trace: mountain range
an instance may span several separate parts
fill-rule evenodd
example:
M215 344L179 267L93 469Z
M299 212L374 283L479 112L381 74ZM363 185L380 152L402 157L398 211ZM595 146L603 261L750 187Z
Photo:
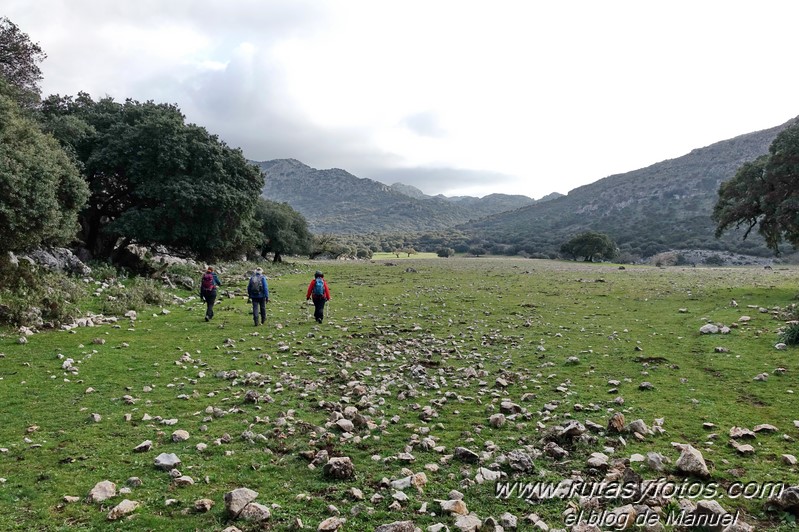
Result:
M618 244L621 250L645 257L670 249L711 249L758 255L771 254L763 239L754 231L744 242L743 231L729 231L720 239L714 238L715 224L711 217L720 184L733 177L739 166L768 152L769 146L779 132L799 121L799 116L779 126L743 135L694 150L682 157L663 161L641 169L610 176L571 191L565 196L510 212L500 213L460 226L461 230L491 242L518 246L529 252L556 252L562 243L574 235L589 230L606 233Z
M436 231L505 211L533 204L535 200L523 195L492 194L481 198L462 196L457 197L429 196L413 186L400 184L388 185L366 178L359 178L342 169L315 169L294 159L281 159L253 163L260 167L266 176L262 196L273 201L286 202L305 217L313 233L352 234Z
M485 246L501 245L513 252L556 255L563 242L578 233L590 230L606 233L617 243L622 252L644 257L671 249L698 249L725 250L753 255L771 255L762 238L753 233L744 242L741 231L729 231L720 240L714 237L715 225L711 217L720 183L731 178L742 164L768 152L769 146L779 132L798 121L799 116L779 126L739 136L696 149L681 157L667 160L634 171L609 176L571 191L567 195L553 194L537 201L525 196L494 194L482 198L429 196L413 186L401 184L388 185L369 179L357 177L341 169L317 170L291 158L257 163L265 173L264 198L288 203L305 216L312 231L343 234L362 234L372 232L397 232L416 233L454 228Z

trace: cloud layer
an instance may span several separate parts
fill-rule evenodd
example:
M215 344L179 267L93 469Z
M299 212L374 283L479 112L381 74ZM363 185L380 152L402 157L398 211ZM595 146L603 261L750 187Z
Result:
M794 72L784 66L793 60L793 22L799 15L799 4L787 0L755 5L744 1L674 2L655 5L626 0L609 4L585 0L566 4L504 0L492 3L464 1L258 0L144 0L137 1L77 0L7 0L5 14L43 48L49 56L43 65L45 93L106 95L178 104L190 121L206 127L253 160L293 157L315 168L341 167L360 177L411 184L430 194L522 193L534 197L568 190L611 174L633 170L733 136L781 124L797 114ZM764 83L770 72L779 72L781 83Z

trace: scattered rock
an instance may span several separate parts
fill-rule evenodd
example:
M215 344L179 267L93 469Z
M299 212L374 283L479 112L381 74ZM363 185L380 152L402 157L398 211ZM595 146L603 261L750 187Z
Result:
M709 477L710 473L701 452L689 444L672 443L673 446L682 452L675 465L679 472L703 478Z
M454 526L463 532L474 532L481 529L482 525L482 521L474 514L467 515L457 515Z
M334 516L326 519L321 522L317 528L317 532L334 532L338 530L343 526L346 521L346 519Z
M391 523L380 525L374 529L374 532L414 532L415 528L413 521L397 521Z
M262 522L267 520L272 516L269 508L264 505L254 502L250 502L238 513L238 519L254 522Z
M137 501L133 501L128 499L124 499L107 514L107 519L113 521L121 518L131 513L137 509L141 504Z
M468 514L468 510L466 505L464 501L460 499L452 499L450 500L444 500L438 501L442 511L449 514L464 515Z
M258 492L255 491L248 488L238 488L224 494L224 498L225 508L228 515L232 518L237 518L241 512L246 506L257 498Z
M181 462L177 455L173 453L161 453L155 458L154 463L155 467L162 470L166 471L170 471L177 468L181 465Z
M97 483L90 491L87 497L87 501L91 503L101 502L113 497L116 496L116 484L110 481L106 480Z
M205 513L211 510L215 503L212 499L199 499L194 502L194 510L199 513Z
M746 428L732 426L729 432L729 436L734 439L756 439L756 434L752 431Z
M145 440L145 441L136 446L133 450L133 451L138 453L141 452L146 452L151 450L153 443L151 440Z
M590 456L587 461L587 465L592 468L603 469L608 467L609 457L603 453L597 452L593 452Z
M608 430L615 432L623 432L625 427L625 418L623 413L615 412L608 422Z
M173 432L171 436L172 441L177 443L185 441L190 438L190 434L185 430L180 429Z
M354 477L354 465L349 457L333 457L323 467L323 474L327 477L341 480L345 480Z
M464 447L456 447L454 450L454 457L459 460L468 463L479 463L479 455L476 453Z

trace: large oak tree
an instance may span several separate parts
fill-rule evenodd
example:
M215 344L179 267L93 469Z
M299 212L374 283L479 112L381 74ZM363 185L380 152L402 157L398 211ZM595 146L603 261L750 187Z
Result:
M259 238L254 216L256 203L263 184L263 176L257 167L247 162L239 150L230 148L216 136L197 125L187 124L180 110L174 105L128 100L121 104L108 97L95 102L88 94L82 93L75 97L50 96L42 104L43 121L49 129L80 162L83 174L91 189L89 205L82 215L83 237L88 248L98 256L107 257L130 242L146 245L161 245L208 260L235 257L256 246Z
M574 258L583 257L584 261L590 262L596 259L610 260L617 256L618 252L618 248L611 238L606 234L593 231L587 231L575 236L561 246L560 250L561 252Z
M799 248L799 120L791 126L779 133L770 146L769 153L741 166L733 178L722 183L718 192L718 200L714 208L713 217L717 224L716 237L720 236L731 227L747 227L743 236L744 240L755 227L765 239L769 247L779 254L779 245L786 240L794 246Z

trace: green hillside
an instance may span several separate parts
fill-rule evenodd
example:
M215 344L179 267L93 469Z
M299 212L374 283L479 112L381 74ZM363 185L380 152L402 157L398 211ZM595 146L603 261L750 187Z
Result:
M720 240L714 238L715 224L710 217L720 183L731 178L741 164L766 153L771 142L778 133L797 119L777 127L743 135L694 150L685 156L657 163L645 168L622 174L613 175L574 190L565 196L462 225L459 229L493 243L505 243L528 252L556 252L562 243L572 235L588 230L607 233L617 242L622 251L643 256L650 256L663 250L692 248L726 250L763 256L771 253L758 235L751 235L746 241L742 241L740 232L732 231Z
M535 201L527 196L494 194L484 198L447 198L426 196L413 187L398 185L386 185L370 179L359 178L341 169L317 170L293 159L282 159L255 163L264 171L266 177L262 195L267 199L287 203L305 216L311 229L317 233L360 234L371 232L419 232L439 230L506 210L531 204Z

